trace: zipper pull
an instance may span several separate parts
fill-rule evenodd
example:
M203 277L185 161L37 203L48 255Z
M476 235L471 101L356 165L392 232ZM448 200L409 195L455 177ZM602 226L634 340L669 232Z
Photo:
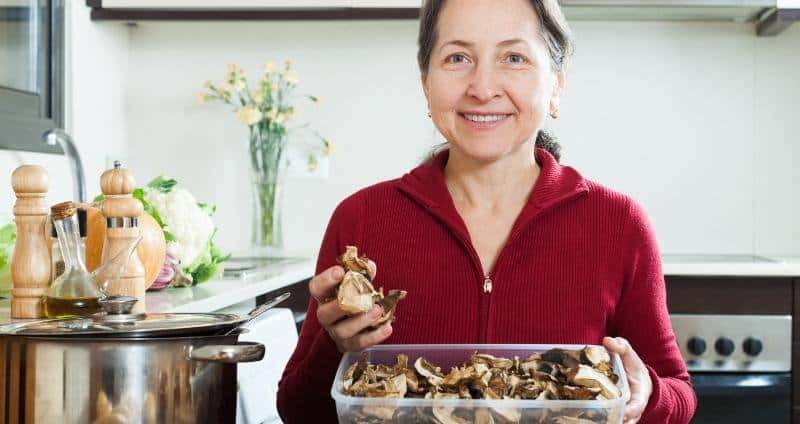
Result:
M492 282L491 277L487 275L488 276L485 276L483 288L484 293L491 293L492 291Z

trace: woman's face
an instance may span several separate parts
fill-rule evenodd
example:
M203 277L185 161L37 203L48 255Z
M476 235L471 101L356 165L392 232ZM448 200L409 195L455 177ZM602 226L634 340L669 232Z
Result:
M564 84L564 72L553 72L549 53L542 38L538 16L528 0L448 0L438 18L438 36L432 51L427 75L423 75L423 86L432 118L437 128L454 148L479 161L494 161L514 151L531 139L542 126L549 112L558 106L558 98Z

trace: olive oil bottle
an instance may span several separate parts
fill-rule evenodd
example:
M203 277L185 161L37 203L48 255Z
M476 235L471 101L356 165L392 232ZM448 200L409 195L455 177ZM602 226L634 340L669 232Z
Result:
M52 206L51 211L51 217L57 233L58 243L64 263L64 271L53 282L44 300L44 307L45 315L49 318L59 318L79 316L88 316L101 311L99 301L104 295L91 274L87 271L81 250L81 243L75 203L65 202Z

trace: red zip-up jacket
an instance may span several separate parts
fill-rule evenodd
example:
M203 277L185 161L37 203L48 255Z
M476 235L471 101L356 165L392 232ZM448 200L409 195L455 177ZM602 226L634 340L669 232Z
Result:
M536 159L542 171L491 272L491 292L484 289L486 277L465 225L456 210L445 184L444 169L448 156L447 150L398 179L379 183L351 195L335 209L324 237L317 263L317 273L331 267L349 244L377 263L376 288L407 290L407 296L399 305L388 344L474 344L481 343L514 344L601 344L603 336L625 336L649 369L654 388L640 424L689 423L696 406L696 398L678 348L667 311L664 280L655 236L641 207L627 197L582 177L574 168L561 165L546 151L536 148ZM316 318L317 302L311 300L296 349L285 370L278 391L278 409L285 423L336 422L336 409L329 392L342 354Z

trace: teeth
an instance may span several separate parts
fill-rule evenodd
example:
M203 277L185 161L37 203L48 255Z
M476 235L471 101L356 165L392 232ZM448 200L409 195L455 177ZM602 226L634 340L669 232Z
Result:
M465 114L464 116L469 120L475 122L495 122L503 119L506 115L483 115Z

